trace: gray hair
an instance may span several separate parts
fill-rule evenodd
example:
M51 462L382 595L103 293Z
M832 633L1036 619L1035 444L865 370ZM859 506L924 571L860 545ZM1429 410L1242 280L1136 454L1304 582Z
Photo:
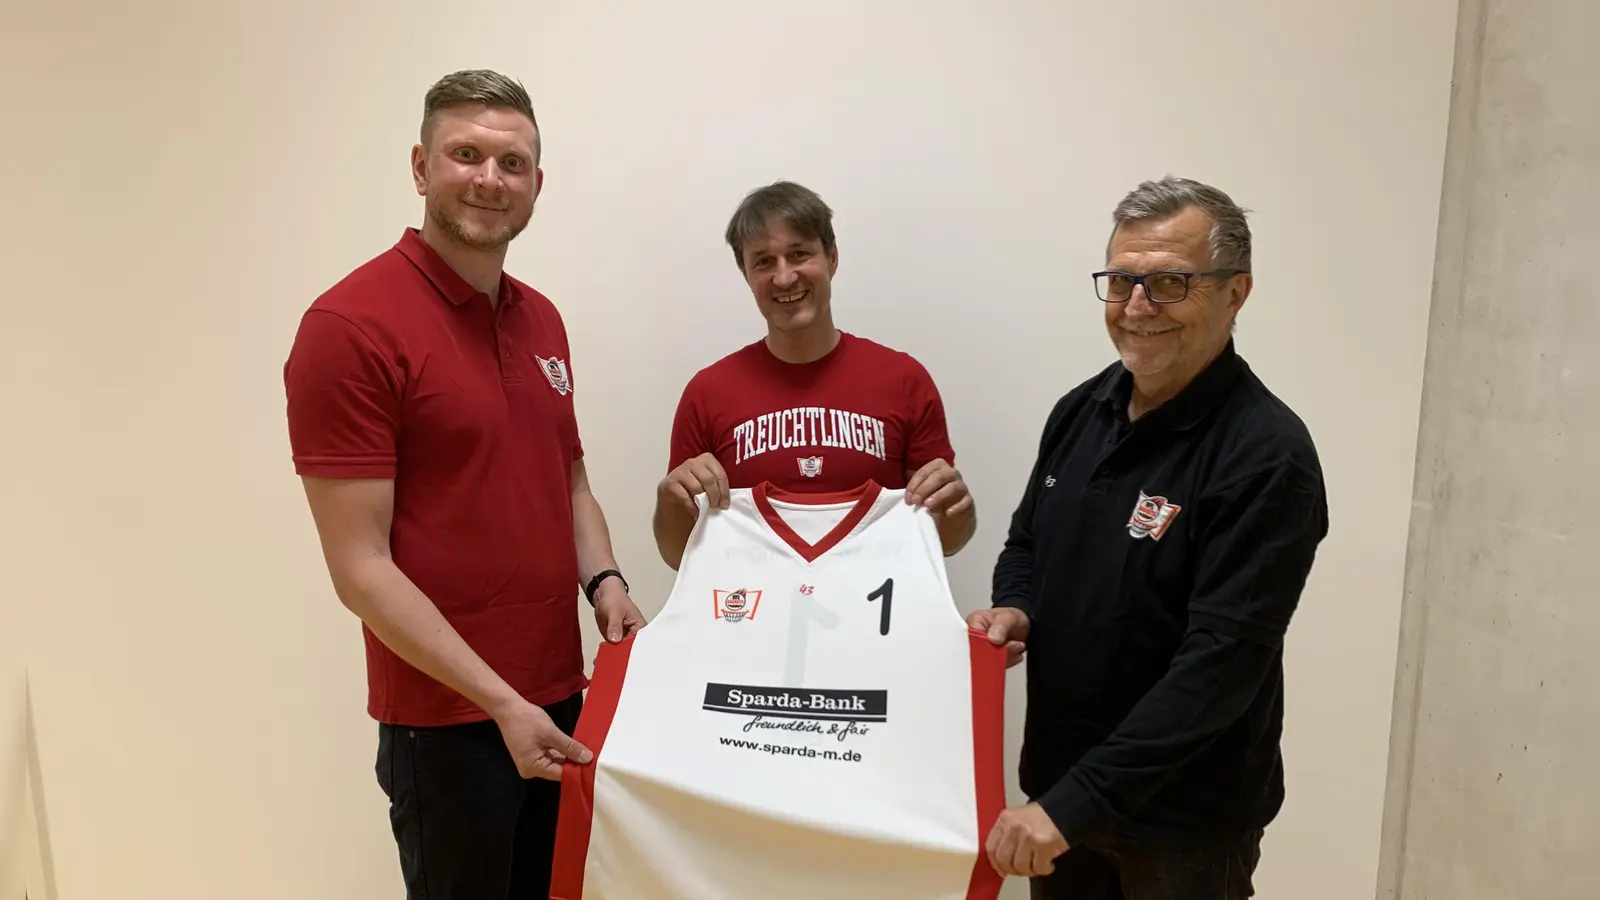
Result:
M1251 269L1251 232L1246 220L1246 211L1221 190L1193 180L1168 175L1158 181L1145 181L1124 196L1113 211L1113 238L1118 227L1130 221L1165 218L1191 207L1199 207L1209 215L1212 225L1209 241L1210 263L1213 269L1232 269L1247 272ZM1109 258L1111 243L1108 239L1107 252Z

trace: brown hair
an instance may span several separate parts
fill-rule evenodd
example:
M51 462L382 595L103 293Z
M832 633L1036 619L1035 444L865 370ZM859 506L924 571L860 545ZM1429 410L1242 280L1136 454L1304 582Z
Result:
M820 241L826 253L831 256L835 247L835 236L832 224L832 210L814 191L793 182L779 181L752 191L746 195L734 212L727 226L725 237L741 273L745 268L743 250L746 242L766 233L768 220L776 217L804 239Z
M457 71L444 76L434 83L425 94L420 132L421 141L425 146L429 143L434 117L443 109L464 104L484 104L493 108L514 110L527 117L534 127L536 136L535 163L540 152L542 141L529 94L520 83L500 73L490 70L477 69Z

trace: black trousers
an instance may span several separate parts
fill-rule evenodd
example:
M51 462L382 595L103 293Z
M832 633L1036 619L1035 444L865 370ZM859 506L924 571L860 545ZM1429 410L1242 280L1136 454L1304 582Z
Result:
M1255 831L1237 840L1194 846L1156 845L1123 842L1074 847L1056 859L1051 875L1030 879L1031 900L1246 900L1254 896L1253 876L1260 857L1261 831Z
M407 900L548 900L551 864L559 801L560 782L521 778L494 721L437 727L380 725L376 767L377 780L390 801L389 816L399 853ZM570 736L581 711L582 693L544 708L556 725Z

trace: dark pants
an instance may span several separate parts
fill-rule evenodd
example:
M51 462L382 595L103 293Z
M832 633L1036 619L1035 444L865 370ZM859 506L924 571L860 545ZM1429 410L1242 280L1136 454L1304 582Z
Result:
M1120 843L1075 847L1056 859L1054 871L1048 876L1030 879L1031 900L1246 900L1254 896L1253 875L1259 861L1262 832L1256 831L1237 841L1207 846L1175 846Z
M493 720L468 724L436 727L380 725L376 770L378 781L390 801L390 822L397 843L407 900L548 900L551 862L559 802L559 782L521 777ZM571 735L583 703L581 693L545 708L557 727Z

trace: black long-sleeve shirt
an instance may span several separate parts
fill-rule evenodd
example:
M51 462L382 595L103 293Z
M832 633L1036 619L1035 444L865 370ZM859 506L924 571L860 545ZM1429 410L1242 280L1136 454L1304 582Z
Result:
M1130 423L1127 414L1131 378L1118 362L1060 399L1046 422L1035 465L994 572L993 604L1020 608L1031 620L1027 657L1028 707L1020 776L1024 791L1045 809L1070 844L1105 835L1180 842L1264 827L1280 809L1284 793L1280 745L1283 709L1282 642L1329 521L1318 455L1303 422L1255 377L1231 345L1176 398Z

